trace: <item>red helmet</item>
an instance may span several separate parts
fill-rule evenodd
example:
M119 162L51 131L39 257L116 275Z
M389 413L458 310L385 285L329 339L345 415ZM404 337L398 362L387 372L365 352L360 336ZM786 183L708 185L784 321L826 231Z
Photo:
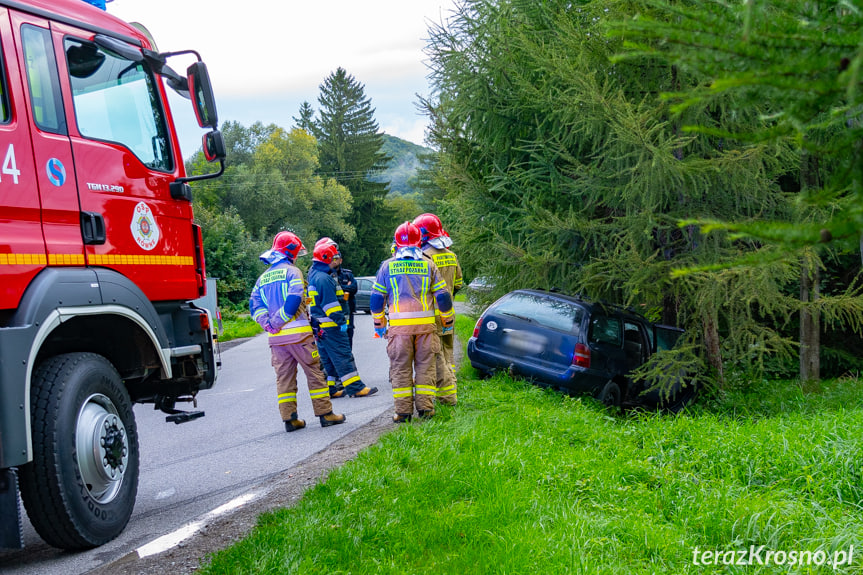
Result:
M305 255L307 252L299 237L295 233L288 231L281 231L274 238L272 246L272 250L280 252L289 257L292 262L299 256Z
M420 230L422 235L421 241L424 243L431 239L445 235L440 219L435 214L425 213L415 218L413 222Z
M397 227L394 236L395 244L397 248L408 247L421 247L421 232L417 226L410 222L407 221Z
M324 237L316 242L313 252L313 260L330 265L336 257L340 257L338 246L338 244L328 237Z

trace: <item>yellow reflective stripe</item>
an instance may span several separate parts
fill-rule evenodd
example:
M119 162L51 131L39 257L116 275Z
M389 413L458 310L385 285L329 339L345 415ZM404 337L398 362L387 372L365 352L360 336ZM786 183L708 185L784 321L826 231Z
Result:
M377 282L375 282L372 289L373 289L379 292L384 295L388 294L387 293L386 287Z
M432 291L435 292L446 288L446 284L445 280L441 280L432 287Z
M296 402L296 391L291 393L280 394L278 397L278 403Z
M267 334L271 337L296 334L301 333L312 333L312 329L310 325L305 325L300 327L284 328L277 333L273 334Z
M422 305L424 310L428 310L431 303L430 298L427 297L428 291L428 286L430 282L430 278L427 276L423 276L421 283L421 292L420 296Z
M379 320L384 318L385 316L385 312L381 311L380 313L373 314L373 318Z
M290 286L301 285L303 284L303 280L299 278L292 279L289 283Z
M433 315L428 317L417 318L397 319L390 319L389 324L393 326L420 325L433 324L437 321Z
M432 317L434 314L434 312L430 310L426 311L406 312L395 312L390 314L390 317L394 319L421 318L424 317Z
M396 311L398 311L399 305L399 295L400 297L397 280L394 278L390 278L390 283L392 291L392 308Z
M309 391L311 399L317 399L325 397L329 397L329 390L326 386L325 388L311 390Z
M412 387L404 387L402 388L393 388L393 397L396 398L410 397L412 394Z
M334 302L323 307L324 312L329 315L334 312L339 312L342 310L340 302Z
M346 387L354 382L361 380L359 375L354 375L356 376L350 377L347 379L342 378L342 385Z
M319 323L320 327L338 327L338 325L333 321L329 320L325 320L321 321L319 319Z
M446 312L440 312L440 314L443 319L447 319L453 316L454 314L454 308L452 308Z
M436 387L427 385L416 385L417 395L435 395L436 391Z
M169 265L180 266L195 265L194 257L186 256L150 255L102 254L94 254L86 256L89 264L93 265ZM51 265L66 265L78 263L70 260L69 258L80 258L82 264L84 255L72 254L49 254L47 262ZM0 259L0 264L3 264L2 259Z
M265 315L269 312L267 310L263 308L259 310L253 315L253 319L256 320L263 315Z
M454 392L456 388L455 387L454 385L450 385L442 388L437 388L437 393L435 393L439 396L448 395Z

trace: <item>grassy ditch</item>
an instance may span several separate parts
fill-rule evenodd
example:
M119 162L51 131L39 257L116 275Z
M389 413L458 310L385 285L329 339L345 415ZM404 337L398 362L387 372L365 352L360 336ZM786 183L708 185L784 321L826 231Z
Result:
M201 573L716 573L804 573L861 572L863 557L863 387L857 379L826 383L815 391L792 387L780 394L766 382L762 393L703 403L680 416L636 412L613 418L591 399L566 396L500 375L488 380L473 379L473 371L466 367L460 374L459 406L440 409L435 420L401 426L308 492L295 507L264 515L250 537L211 557ZM466 341L474 322L459 318L460 340ZM844 559L837 567L825 562Z

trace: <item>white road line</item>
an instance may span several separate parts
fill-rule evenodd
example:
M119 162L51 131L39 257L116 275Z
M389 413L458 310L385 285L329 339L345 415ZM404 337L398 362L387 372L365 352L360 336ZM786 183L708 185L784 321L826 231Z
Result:
M177 545L194 534L209 521L227 512L238 508L255 499L259 495L256 493L248 493L237 498L219 507L208 513L198 520L187 524L171 533L167 534L156 539L151 542L140 547L136 551L139 558L143 558L153 555L161 553Z

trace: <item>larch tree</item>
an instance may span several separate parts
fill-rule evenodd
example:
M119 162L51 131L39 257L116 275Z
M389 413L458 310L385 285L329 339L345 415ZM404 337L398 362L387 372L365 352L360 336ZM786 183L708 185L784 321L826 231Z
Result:
M595 299L635 306L652 319L686 328L693 342L690 351L699 350L719 383L729 362L748 362L755 353L788 353L791 343L769 325L786 317L788 301L781 293L793 272L783 261L768 269L733 270L709 280L697 276L672 277L673 269L712 264L758 249L755 242L723 234L703 237L695 226L678 226L683 219L786 219L791 209L776 180L795 159L784 144L772 142L739 142L681 130L684 124L699 122L741 129L758 122L759 109L740 114L729 100L693 107L684 116L676 117L662 94L698 85L699 78L669 63L616 60L624 41L607 36L608 25L636 14L643 6L635 1L502 0L493 3L463 0L453 18L432 29L428 49L434 93L425 106L432 120L429 140L440 149L438 184L446 194L446 222L456 236L456 249L469 273L495 276L501 292L514 287L558 288Z

